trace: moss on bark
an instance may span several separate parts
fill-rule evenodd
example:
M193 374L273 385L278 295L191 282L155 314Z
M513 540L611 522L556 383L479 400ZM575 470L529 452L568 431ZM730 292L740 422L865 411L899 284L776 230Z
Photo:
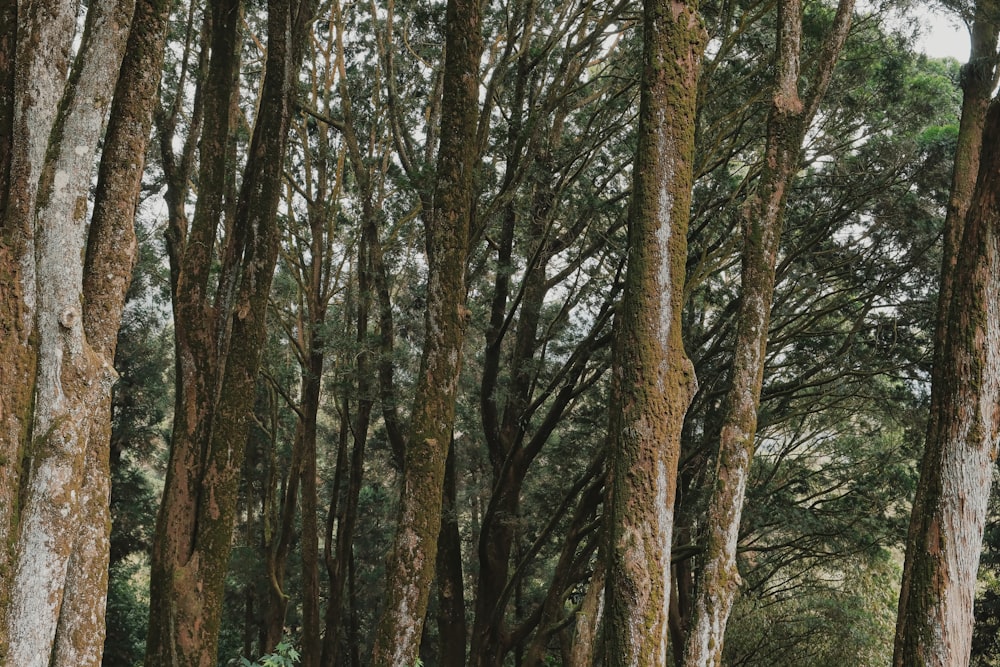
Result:
M686 234L692 183L697 77L705 38L696 3L647 2L644 6L644 54L637 153L633 171L634 184L628 222L628 264L613 363L608 513L609 535L606 594L605 664L666 666L672 525L681 426L696 383L681 337Z

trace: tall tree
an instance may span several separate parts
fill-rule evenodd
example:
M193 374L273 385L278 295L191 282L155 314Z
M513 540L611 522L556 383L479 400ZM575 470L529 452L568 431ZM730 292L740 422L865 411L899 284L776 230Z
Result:
M465 328L467 320L465 277L473 202L473 178L478 161L479 69L482 46L480 3L476 0L448 0L446 12L444 65L439 148L431 207L423 211L428 274L425 319L425 340L405 450L398 524L386 575L388 590L387 605L375 637L372 665L412 665L417 659L435 569L447 454L452 434Z
M209 36L211 58L202 89L204 126L201 136L197 207L189 230L184 212L187 177L183 164L176 164L167 131L163 143L170 210L168 236L175 321L176 391L173 430L165 491L158 518L151 568L150 617L146 661L148 665L215 665L225 578L230 551L238 485L265 334L266 309L280 241L277 217L290 114L297 88L297 77L315 5L311 0L271 0L267 6L267 53L260 101L235 209L228 212L217 272L215 249L233 165L228 159L237 82L240 0L218 0L210 5Z
M607 526L608 532L604 663L610 666L641 665L664 667L667 663L673 512L683 419L696 387L693 367L684 350L681 328L689 210L691 198L698 74L706 37L696 2L645 1L643 7L643 50L639 125L628 225L628 261L612 371Z
M988 0L976 4L972 29L971 61L963 68L963 108L944 235L945 239L934 347L930 414L918 488L912 511L899 605L893 665L968 665L972 642L974 596L999 428L994 405L1000 400L995 342L999 336L995 301L1000 277L997 220L998 167L994 147L1000 145L1000 103L988 101L997 81L998 4Z
M801 96L802 0L782 0L778 5L778 24L776 48L776 71L761 172L754 194L748 199L741 212L744 238L740 292L731 385L727 392L714 485L708 511L704 564L699 578L692 625L686 645L685 666L691 667L721 664L725 627L740 581L735 559L741 516L754 445L775 279L775 270L787 193L799 166L802 143L826 91L850 27L854 0L841 0L815 70L810 73L803 100Z
M633 120L631 107L617 103L624 84L615 75L626 56L615 41L626 6L623 2L599 6L586 0L560 21L547 3L528 2L515 4L518 28L505 35L511 53L495 69L489 83L503 92L499 104L508 120L495 142L505 167L496 195L483 207L486 226L496 217L496 255L482 361L479 414L491 470L487 501L478 538L478 563L470 661L481 667L503 664L506 654L526 637L539 620L530 608L512 618L508 611L524 565L512 560L518 541L535 530L522 504L529 472L571 414L578 397L603 375L607 357L596 352L605 346L607 326L617 285L598 278L606 302L594 310L590 331L574 344L564 366L547 363L546 350L555 343L560 330L554 327L594 284L580 279L580 268L589 261L619 261L605 240L623 226L624 215L604 216L623 199L615 186L628 187L617 171L593 166L602 147ZM574 197L592 188L590 179L600 179L604 186L599 197ZM551 24L567 38L556 40L539 26ZM554 312L546 307L558 293L565 306ZM548 382L549 371L560 378L558 385Z
M0 66L5 94L0 160L4 176L0 261L5 275L0 343L4 360L0 402L3 424L0 436L0 642L0 660L6 664L99 665L104 639L104 597L108 563L110 406L116 336L135 257L134 215L162 57L167 2L91 2L78 48L73 52L77 5L65 2L7 3L3 15L6 27ZM102 137L104 143L91 222L86 225L94 155Z

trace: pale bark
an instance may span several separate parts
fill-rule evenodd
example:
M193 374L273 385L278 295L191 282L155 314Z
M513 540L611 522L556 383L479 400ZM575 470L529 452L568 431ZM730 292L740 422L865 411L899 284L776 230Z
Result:
M134 4L127 1L90 3L83 38L68 79L64 69L73 35L75 4L25 4L18 13L23 21L18 58L23 67L14 85L29 102L15 111L15 125L25 130L14 141L11 165L17 191L9 194L5 230L24 250L21 278L33 278L21 284L22 315L36 330L37 375L34 384L34 401L31 419L31 438L13 446L26 448L24 477L11 481L22 502L3 506L11 514L20 509L9 599L0 595L0 662L23 665L100 665L104 639L104 593L107 584L109 501L110 390L115 376L112 365L116 336L134 259L133 221L149 128L152 96L158 81L164 22L154 12L138 13L131 37ZM85 218L94 156L111 100L112 121L105 138L93 218L88 228ZM153 49L121 63L127 39L153 41ZM40 156L38 143L49 142L44 164L33 164ZM0 523L9 531L11 516L3 516ZM57 97L31 97L40 90ZM48 106L35 110L30 101ZM62 59L50 60L56 49Z
M36 289L34 241L34 215L39 177L43 167L46 146L64 91L64 84L70 64L69 48L74 35L73 3L54 1L47 3L24 3L5 14L8 41L17 33L22 38L7 47L7 66L14 71L5 78L5 99L13 100L7 111L11 125L6 127L8 152L4 157L8 174L0 253L5 279L0 282L3 334L0 338L0 354L5 361L0 366L0 452L0 581L12 582L18 529L23 450L31 435L31 402L33 398L38 350L35 344ZM9 643L8 612L12 590L9 584L0 586L0 661L6 662Z
M610 666L665 666L667 662L673 516L682 423L696 385L693 368L684 350L681 333L687 228L692 184L697 78L706 37L696 3L649 1L644 3L643 26L644 49L637 152L633 170L634 184L628 220L628 264L613 361L609 435L610 447L607 514L608 534L604 663Z
M605 584L604 565L600 562L591 577L590 584L575 616L574 636L568 658L567 667L596 667L600 666L603 652L600 643L602 622L604 618L605 596Z
M972 54L963 76L963 108L948 213L945 224L945 243L939 299L930 413L921 474L911 518L897 621L893 663L896 667L961 666L969 663L973 625L972 611L985 515L997 445L997 375L1000 371L997 353L998 322L997 189L996 147L1000 144L1000 109L995 101L987 110L996 75L998 27L995 2L978 3L972 33Z
M740 584L736 558L740 523L754 445L775 278L775 269L787 193L797 172L802 143L810 123L824 95L851 24L854 0L841 0L830 31L804 100L800 99L800 61L802 46L802 9L801 0L782 0L778 6L777 72L769 117L763 168L754 194L743 208L744 242L732 381L726 395L715 479L707 516L705 554L698 582L691 626L686 643L684 663L686 667L704 667L721 664L726 624Z
M34 273L35 287L25 290L25 306L37 330L37 377L32 418L32 442L26 452L31 464L21 481L23 492L9 608L5 610L10 646L6 661L20 666L48 665L52 656L58 661L62 652L52 653L58 627L77 618L62 619L61 609L73 612L76 600L64 601L69 563L73 557L99 570L79 572L80 578L96 577L99 591L101 559L107 560L106 523L87 525L87 511L96 503L107 503L107 479L91 488L83 474L93 407L109 394L114 375L111 360L96 353L84 336L81 313L86 204L95 150L103 129L107 102L113 91L133 7L125 2L94 2L87 13L88 29L68 82L61 78L33 83L59 97L53 125L35 127L40 144L46 138L56 150L49 150L33 191L35 221L33 258L23 262L25 278ZM91 628L97 635L70 655L73 661L55 664L99 665L102 647L101 628ZM48 8L72 20L74 4ZM26 7L24 19L44 20L30 10ZM35 125L35 117L21 119L19 125ZM96 539L89 540L91 530L97 530ZM75 548L82 536L82 552Z

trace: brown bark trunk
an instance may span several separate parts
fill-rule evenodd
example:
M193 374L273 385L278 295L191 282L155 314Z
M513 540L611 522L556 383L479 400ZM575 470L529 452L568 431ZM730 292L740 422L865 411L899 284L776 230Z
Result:
M893 664L911 666L960 667L969 663L973 623L972 613L980 551L1000 427L996 406L1000 398L1000 357L993 343L1000 338L1000 319L995 302L1000 286L1000 206L997 201L1000 194L1000 152L986 149L958 253L943 360L946 366L932 392L939 394L934 431L930 431L911 521ZM1000 104L994 101L987 115L983 147L1000 147Z
M520 495L525 475L539 449L525 450L525 429L535 374L533 360L538 344L538 327L546 293L546 268L551 255L545 233L552 202L551 192L542 182L549 175L543 171L535 190L529 222L527 264L510 366L511 379L501 415L497 415L496 381L505 340L502 330L507 317L507 298L509 278L504 270L498 271L490 330L483 384L484 409L483 416L493 473L492 492L482 523L478 546L480 568L477 580L475 613L472 638L471 661L478 667L500 667L510 647L501 597L508 584L511 554L516 537L517 518L520 512ZM504 234L505 247L499 260L509 266L516 214L512 209L506 215Z
M692 364L685 354L681 333L687 226L692 184L697 77L706 37L696 4L646 0L643 13L643 55L638 139L628 220L628 264L613 361L609 433L610 447L607 514L608 532L604 662L608 665L664 667L667 663L673 511L683 419L696 385Z
M276 221L290 112L304 42L314 6L310 1L272 0L268 4L268 49L262 94L238 201L226 241L213 304L207 299L216 233L229 180L225 158L229 144L231 113L235 88L238 0L221 0L212 6L212 55L205 99L205 127L202 137L198 204L190 235L183 228L181 219L172 221L171 254L180 264L173 266L177 361L177 400L168 477L153 550L147 665L211 665L215 663L224 583L230 550L238 484L265 332L266 307L280 239Z
M586 579L586 573L599 542L595 537L595 516L604 492L604 476L596 474L603 466L603 456L597 465L592 465L570 492L570 497L575 496L579 490L580 495L546 594L538 608L519 626L512 633L512 640L520 646L533 629L531 637L523 653L522 667L542 667L550 659L549 648L552 637L574 620L566 615L567 595L576 583ZM533 550L545 536L545 532L536 539ZM517 569L521 570L526 560L522 560ZM524 580L517 571L518 581ZM585 540L589 540L588 544L581 546Z
M302 640L302 667L317 667L320 662L322 648L320 630L319 598L320 593L319 570L319 535L317 519L318 503L317 476L317 420L319 409L324 358L322 341L319 337L318 330L325 318L325 307L314 310L308 366L305 370L302 407L301 431L303 460L301 489L302 505L302 611L303 615ZM321 252L316 258L320 262L323 256Z
M740 582L736 556L740 522L753 451L775 279L775 267L787 194L798 168L802 142L828 84L851 23L853 0L842 0L804 101L799 98L802 31L802 6L800 0L784 0L779 3L776 86L769 115L763 169L754 195L743 209L744 239L740 295L731 386L726 394L716 473L708 510L705 553L685 653L685 667L704 667L721 664L726 625Z
M600 667L604 651L600 641L603 635L602 626L605 610L605 593L606 583L603 563L599 562L597 568L592 575L587 591L576 614L574 634L567 667Z
M175 332L176 381L174 419L166 481L152 551L150 591L150 613L145 662L152 667L171 664L172 659L185 666L214 664L215 633L205 627L213 614L216 601L194 592L203 587L197 529L199 497L212 488L201 489L210 415L215 403L215 350L207 304L208 269L215 243L215 230L222 211L222 194L224 190L225 153L231 119L229 111L238 61L236 53L239 0L221 0L211 4L211 21L206 16L211 53L207 75L199 91L206 113L201 135L198 200L190 232L183 214L183 193L170 193L181 205L173 213L168 232L171 262ZM185 187L189 174L178 174L177 181Z
M371 664L378 666L411 665L417 657L433 579L440 523L445 462L452 432L465 326L465 265L467 260L473 192L473 176L478 159L476 136L479 88L479 64L482 48L480 6L476 0L450 0L447 7L445 72L442 108L441 135L432 208L425 213L428 272L426 335L405 454L400 505L396 534L386 573L388 592L386 608L376 633Z
M963 108L945 232L945 243L938 311L931 402L926 445L910 524L897 620L893 664L897 666L959 666L968 664L973 624L972 611L983 526L997 444L996 401L998 364L993 342L999 333L994 301L998 290L997 239L997 173L996 146L1000 145L1000 109L995 102L987 109L996 74L998 29L995 3L977 3L970 62L965 69Z
M267 579L267 604L263 622L263 639L260 649L261 654L271 653L283 637L289 596L284 591L284 580L288 558L296 532L295 520L299 486L302 474L303 443L301 437L301 426L298 426L286 477L281 485L280 517L276 525L264 531L265 566ZM277 406L269 406L272 412L270 445L272 449L270 474L273 484L277 485L278 468L275 453L277 434ZM265 516L264 521L270 521L271 517Z

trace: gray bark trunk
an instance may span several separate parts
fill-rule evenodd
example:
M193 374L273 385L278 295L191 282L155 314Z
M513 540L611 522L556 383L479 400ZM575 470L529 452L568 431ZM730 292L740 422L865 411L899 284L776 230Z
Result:
M134 4L128 0L105 0L89 4L82 41L66 78L75 23L75 3L24 3L19 9L18 71L13 84L16 95L11 161L12 189L6 196L5 245L21 249L19 280L21 328L2 344L3 350L29 345L35 379L12 388L4 382L5 405L15 405L10 392L35 388L32 409L15 415L22 424L0 439L4 451L23 452L24 470L2 479L14 502L0 504L0 530L4 537L0 569L10 568L0 600L0 663L23 665L100 665L104 640L104 596L108 565L110 392L115 376L112 364L116 336L134 258L133 221L149 128L152 94L159 76L159 56L122 62L127 38L151 40L162 47L163 25L154 12L140 15L130 38ZM114 120L106 133L93 218L86 224L94 155L103 132L110 101ZM15 338L33 331L33 339Z

